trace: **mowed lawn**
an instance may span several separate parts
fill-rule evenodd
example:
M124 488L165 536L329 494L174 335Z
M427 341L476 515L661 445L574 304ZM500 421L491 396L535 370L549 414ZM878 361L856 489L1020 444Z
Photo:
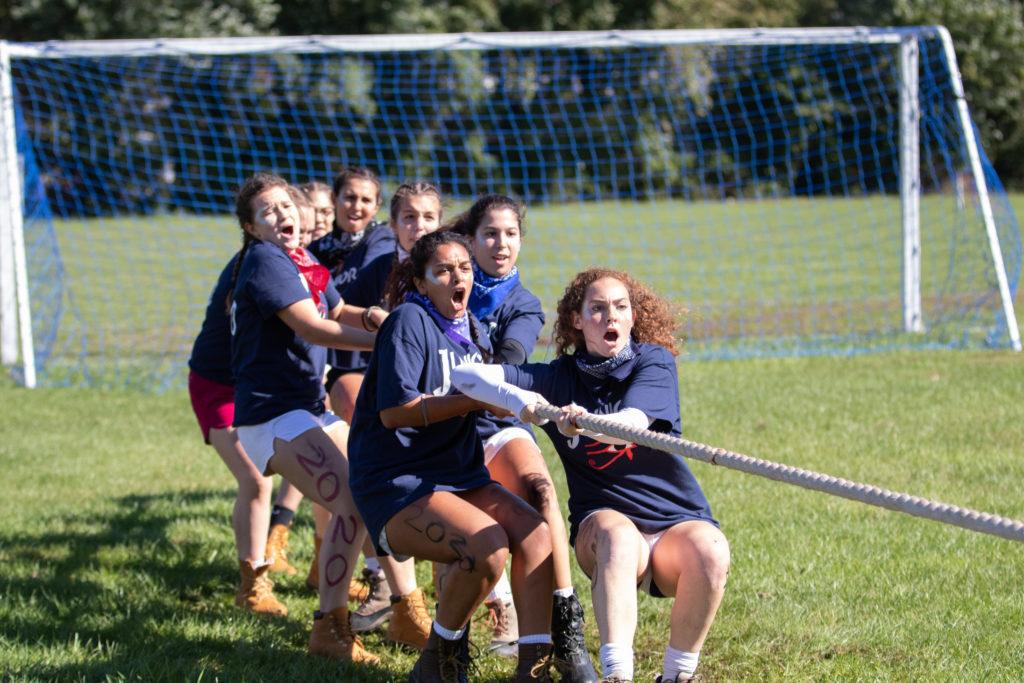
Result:
M302 587L302 576L278 581L278 591L292 611L287 619L265 620L242 613L231 604L237 571L229 522L233 496L232 480L213 452L202 444L183 390L153 395L127 390L48 389L22 390L5 381L0 387L0 468L4 484L0 549L0 678L12 680L294 680L403 681L416 656L386 644L377 633L366 638L368 647L384 656L381 668L356 669L310 658L303 653L316 599ZM912 680L1018 681L1024 678L1024 545L886 511L701 463L692 464L732 545L733 565L724 603L704 649L701 670L709 681ZM1024 358L1008 352L927 352L831 358L771 359L680 364L683 421L686 437L751 455L1023 519ZM641 596L636 681L653 681L667 640L669 602ZM293 559L303 569L311 555L311 520L305 504L293 533ZM480 656L475 681L509 680L512 662ZM588 645L595 653L598 644L586 580L578 573L575 580L588 612ZM472 634L476 645L486 644L486 626L478 618ZM542 435L541 441L564 494L560 468ZM419 566L424 584L430 569Z

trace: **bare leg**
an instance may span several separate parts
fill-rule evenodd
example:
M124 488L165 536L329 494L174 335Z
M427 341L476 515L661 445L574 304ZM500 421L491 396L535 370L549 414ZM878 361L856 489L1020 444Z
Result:
M363 373L347 373L339 377L332 386L330 394L332 409L334 413L350 424L354 410L355 401L361 386L363 378Z
M260 473L244 451L234 428L210 429L209 441L236 480L238 487L232 515L232 525L239 559L259 564L264 560L269 523L269 507L272 490L272 479Z
M332 514L330 525L325 531L321 548L319 584L320 610L324 612L347 607L348 587L365 531L348 488L348 462L345 452L347 429L342 422L327 430L316 428L309 430L290 442L275 440L275 452L270 461L270 467L289 480L312 501L330 510Z
M444 628L457 630L466 625L472 612L499 578L508 554L508 538L504 530L495 520L454 493L439 492L427 495L399 512L386 525L388 543L397 552L446 564L457 563L451 569L440 596L436 620Z
M699 521L679 523L668 530L654 547L651 559L655 584L666 595L675 595L671 616L670 644L674 649L686 652L699 652L710 628L723 597L730 563L729 545L721 531L711 524Z
M287 479L282 478L274 503L274 504L296 512L304 497L301 491L290 483Z
M524 635L549 634L551 629L553 570L550 530L539 515L521 499L499 486L492 484L463 494L466 500L475 505L499 523L506 532L512 555L510 581L519 622L520 633ZM456 580L454 574L449 574L449 582Z
M637 624L637 580L645 570L648 562L646 543L633 523L621 514L610 510L601 510L590 516L581 527L576 543L577 558L583 571L591 577L593 606L602 644L632 644Z
M554 486L540 450L531 439L514 439L505 444L488 464L488 469L493 479L531 505L542 517L551 531L555 588L572 588L567 535L561 509Z

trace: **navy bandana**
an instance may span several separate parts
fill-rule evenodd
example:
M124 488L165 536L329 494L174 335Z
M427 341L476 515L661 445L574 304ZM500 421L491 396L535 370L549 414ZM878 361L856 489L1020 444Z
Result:
M631 361L637 356L637 347L631 339L628 344L615 356L608 358L590 355L584 351L574 354L574 360L579 370L585 374L598 379L604 379L610 375L617 369Z
M406 301L415 303L424 308L446 336L451 340L469 350L478 348L471 338L470 317L468 313L460 318L452 320L444 317L428 297L412 290L406 296Z
M508 274L499 278L490 277L473 263L474 281L469 301L469 307L478 320L482 320L500 306L507 296L519 283L518 267L514 267Z

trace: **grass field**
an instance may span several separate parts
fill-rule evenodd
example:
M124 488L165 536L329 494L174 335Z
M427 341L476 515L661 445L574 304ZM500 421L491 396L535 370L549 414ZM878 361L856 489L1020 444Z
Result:
M929 195L922 202L922 298L926 335L904 335L902 313L902 245L899 199L884 196L716 202L603 202L530 208L522 264L525 281L550 311L572 273L594 264L624 268L689 310L686 327L690 356L702 358L857 352L871 348L987 346L999 305L987 284L992 278L984 231L977 214L956 214L952 196ZM183 386L182 367L201 320L214 279L240 243L238 226L227 217L168 215L153 217L56 221L54 242L30 224L28 231L36 346L44 359L43 381L52 386L63 383L113 386ZM64 275L57 279L54 243L58 245ZM1005 332L994 344L1006 346ZM464 207L453 205L449 216Z
M156 680L179 681L303 680L402 681L415 658L370 635L367 646L385 656L381 669L359 671L308 658L303 652L315 600L295 577L277 584L292 615L272 622L241 614L231 603L237 571L229 522L233 494L231 477L198 435L185 394L68 389L28 391L0 383L0 472L5 483L0 533L0 678L6 680ZM693 466L732 545L733 565L725 599L704 651L701 669L709 681L915 680L1018 681L1024 678L1024 546L698 463ZM688 437L744 453L1022 519L1021 481L1024 477L1024 360L1007 352L915 352L837 358L767 359L683 364L681 378L684 432ZM666 642L668 602L642 597L640 628L636 639L637 681L653 681ZM304 565L310 554L311 526L305 506L293 535L295 564ZM507 680L511 662L480 657L477 681ZM575 577L588 611L588 646L596 651L597 639L585 579ZM473 640L484 643L483 625L476 624Z

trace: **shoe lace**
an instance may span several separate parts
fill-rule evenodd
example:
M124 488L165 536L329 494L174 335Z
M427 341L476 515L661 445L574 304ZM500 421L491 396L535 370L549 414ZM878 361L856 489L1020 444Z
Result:
M253 597L258 600L262 600L272 596L273 584L272 580L265 573L256 576L253 582L252 591Z
M553 660L551 654L546 654L539 658L530 669L529 674L530 678L546 682L552 681L551 668L553 664Z
M585 642L583 634L583 616L582 609L576 609L577 601L556 601L556 618L553 627L553 634L555 638L555 650L558 657L562 658L585 650Z
M508 604L502 600L498 600L492 603L488 603L488 612L487 619L488 623L492 629L495 637L502 637L510 634L510 612L508 608Z
M428 611L424 601L421 599L411 601L411 615L412 620L417 626L429 629L432 623L432 618Z

